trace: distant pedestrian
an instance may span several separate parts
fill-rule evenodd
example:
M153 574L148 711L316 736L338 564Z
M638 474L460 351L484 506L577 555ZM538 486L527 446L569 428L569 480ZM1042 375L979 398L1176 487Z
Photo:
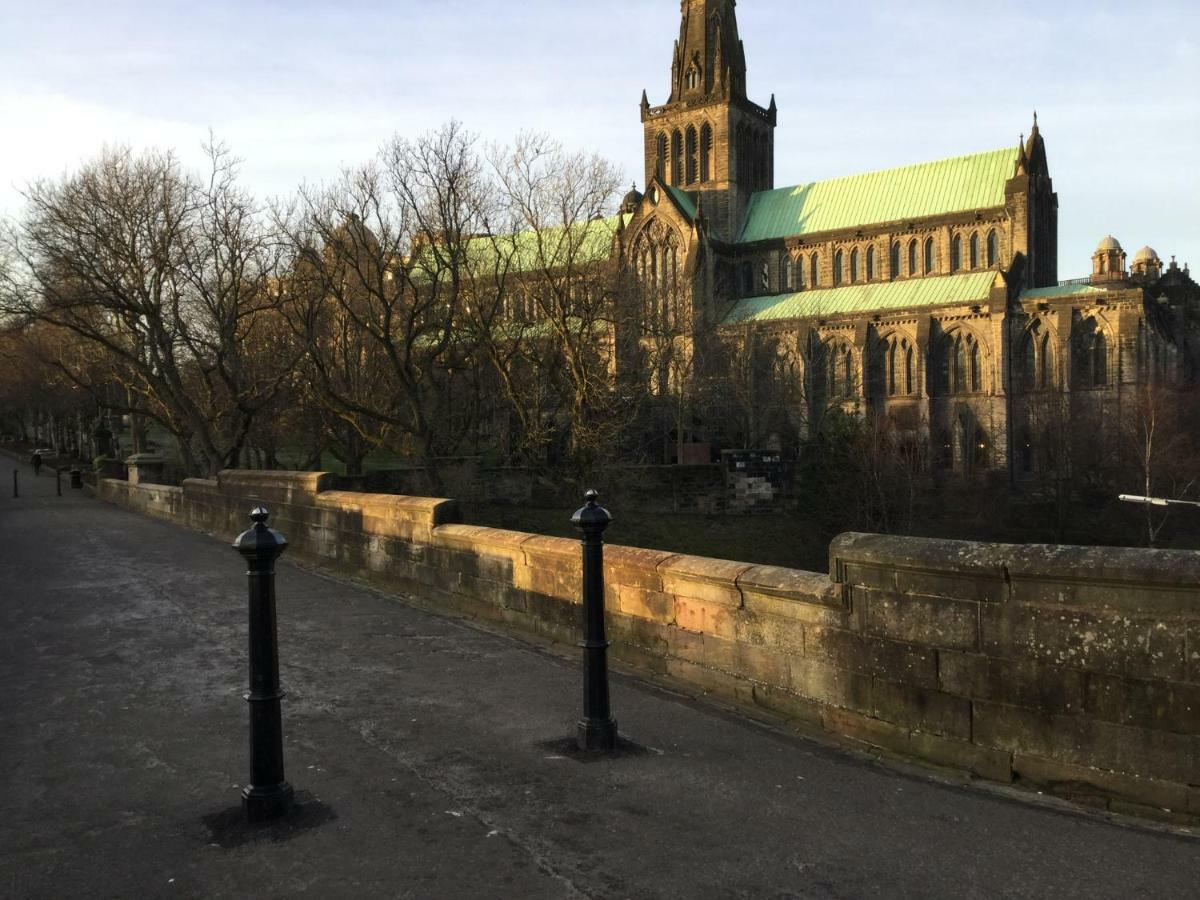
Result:
M41 452L35 452L32 457L32 463L35 473L35 477L40 476L40 470L43 462Z

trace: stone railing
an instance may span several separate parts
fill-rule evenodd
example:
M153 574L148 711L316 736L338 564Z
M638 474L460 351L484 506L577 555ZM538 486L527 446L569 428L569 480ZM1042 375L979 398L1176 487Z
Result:
M1200 814L1200 552L994 545L853 534L837 538L830 550L830 575L609 545L605 555L606 597L613 654L630 663L748 707L756 707L887 752L961 770L1001 783L1017 781L1111 808L1187 819ZM105 499L227 538L241 531L253 503L264 501L298 557L375 582L428 608L478 617L542 639L573 643L580 637L580 546L571 540L461 524L455 501L329 491L327 476L308 473L225 472L215 481L189 480L180 489L102 480L97 493Z

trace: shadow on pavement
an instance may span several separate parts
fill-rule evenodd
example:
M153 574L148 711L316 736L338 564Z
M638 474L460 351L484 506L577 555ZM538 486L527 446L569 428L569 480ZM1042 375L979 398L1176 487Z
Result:
M337 816L333 809L305 792L298 792L292 810L283 818L270 822L253 824L246 822L240 805L202 817L202 821L210 833L210 841L223 849L234 849L245 845L266 842L280 843L336 820Z

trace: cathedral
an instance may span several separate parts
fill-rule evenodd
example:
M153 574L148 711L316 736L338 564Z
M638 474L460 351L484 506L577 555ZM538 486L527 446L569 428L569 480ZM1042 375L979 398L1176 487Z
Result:
M680 32L671 57L669 96L658 106L643 92L641 103L646 188L624 198L615 241L637 326L618 341L618 370L647 369L659 394L688 390L696 395L694 408L676 424L680 463L686 447L760 447L788 452L832 409L885 422L935 470L1029 478L1039 466L1039 449L1056 415L1114 414L1147 384L1195 381L1200 360L1200 291L1187 269L1143 246L1130 261L1118 240L1104 236L1092 257L1090 277L1059 281L1057 241L1058 206L1044 138L1035 115L1028 135L1014 147L782 188L775 185L776 98L761 106L747 96L746 55L737 30L736 0L683 0ZM747 425L731 427L730 397L703 399L700 388L716 363L752 357L741 392Z

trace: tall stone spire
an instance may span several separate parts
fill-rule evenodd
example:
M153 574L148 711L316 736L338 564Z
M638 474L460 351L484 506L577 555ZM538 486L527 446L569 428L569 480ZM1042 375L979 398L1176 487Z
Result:
M738 34L736 15L736 0L682 0L680 35L675 45L672 63L671 100L699 99L716 95L731 99L746 99L746 66L744 49Z

